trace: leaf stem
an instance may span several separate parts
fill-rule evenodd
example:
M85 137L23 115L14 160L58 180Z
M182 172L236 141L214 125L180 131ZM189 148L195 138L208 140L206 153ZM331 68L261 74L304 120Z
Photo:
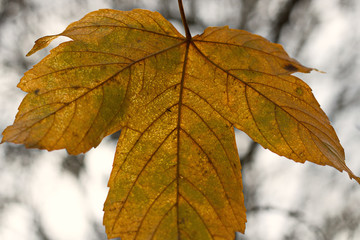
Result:
M180 15L181 13L181 17L183 24L186 36L187 41L188 40L191 40L192 37L188 26L186 18L185 13L183 6L182 0L178 0Z

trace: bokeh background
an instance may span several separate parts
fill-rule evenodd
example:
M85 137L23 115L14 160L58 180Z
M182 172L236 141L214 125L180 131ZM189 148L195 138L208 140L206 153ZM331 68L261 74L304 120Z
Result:
M345 149L347 163L356 175L360 175L360 110L360 0L184 0L187 15L192 35L199 34L208 26L228 25L232 28L244 29L263 36L274 42L281 43L290 55L305 65L319 69L327 73L314 72L298 75L309 84L322 107L329 117ZM106 239L102 222L102 208L108 190L106 186L112 165L118 133L104 139L101 144L84 155L70 156L64 151L51 152L25 149L24 146L5 143L0 146L0 240L7 240L95 240ZM347 175L329 167L322 167L311 163L299 164L274 154L256 144L243 133L237 131L236 139L243 168L244 188L248 219L246 235L237 234L235 239L250 240L360 240L360 186L354 181L350 181ZM182 32L182 27L176 0L59 0L55 1L35 0L0 0L0 131L13 122L19 104L24 95L16 86L24 72L46 55L50 49L66 39L55 40L48 48L28 58L24 57L36 39L42 36L61 32L68 24L81 18L88 12L102 8L129 10L135 8L144 8L160 12Z

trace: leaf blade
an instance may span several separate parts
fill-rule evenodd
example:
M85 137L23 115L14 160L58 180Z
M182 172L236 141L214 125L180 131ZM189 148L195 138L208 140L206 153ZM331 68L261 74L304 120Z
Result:
M112 171L109 181L110 190L104 206L104 222L108 238L119 237L123 239L233 239L235 231L244 232L246 219L240 163L235 142L234 127L243 131L263 146L278 154L300 162L311 161L318 164L332 166L341 171L345 170L353 178L360 183L360 179L345 165L343 149L328 119L313 96L309 86L291 74L295 72L310 72L312 68L307 68L288 56L281 45L271 43L259 36L226 27L212 27L191 39L184 38L173 26L158 13L136 9L128 12L109 10L101 10L90 13L80 20L69 25L63 33L44 37L38 40L29 55L45 47L57 36L69 36L73 41L62 43L44 59L25 74L18 86L28 93L21 104L13 126L5 128L3 140L51 150L65 148L69 153L78 154L98 145L103 137L121 129Z
M229 108L226 113L221 112L230 119L234 126L246 133L258 143L276 153L299 162L310 161L322 165L328 165L334 167L340 171L346 171L350 177L359 182L359 178L355 176L345 164L344 151L327 117L320 107L307 85L299 79L290 75L293 71L306 72L313 70L299 64L296 60L290 58L279 44L269 44L263 45L267 40L240 30L235 30L224 28L209 28L201 35L196 38L195 45L201 56L208 60L213 67L208 67L222 71L223 79L227 80L220 85L227 95L218 100ZM301 134L304 139L300 139L300 133L297 134L297 141L293 135L285 134L293 140L286 140L278 124L274 113L275 109L288 115L295 124L299 124L301 131L306 131L311 135ZM228 61L220 61L219 53L222 59L243 59L239 62L233 61L228 64ZM230 112L239 114L237 118L231 119ZM263 65L261 58L264 54L267 65ZM205 47L206 44L218 45L212 48ZM316 144L312 138L320 139L320 143ZM318 147L316 151L309 150L314 146ZM246 37L237 42L239 36ZM215 74L209 78L216 78ZM261 57L256 53L261 52ZM228 100L234 99L232 103ZM288 146L286 150L283 146ZM251 105L256 106L252 109ZM325 143L326 148L322 147ZM268 90L269 86L272 90ZM252 110L256 110L255 114Z
M160 14L142 10L136 10L128 12L109 10L101 10L87 14L83 19L69 25L63 33L39 39L31 52L35 52L48 45L52 40L61 35L71 38L75 41L63 43L52 51L50 55L25 74L18 87L34 96L25 98L21 105L14 125L5 129L3 141L12 141L16 143L23 143L28 147L34 147L50 150L66 148L70 154L77 154L85 152L99 144L102 138L120 129L126 122L126 111L130 104L129 93L129 82L132 66L139 63L168 45L175 45L182 41L182 37L170 23L162 18ZM53 124L45 125L53 118L63 118L61 111L67 113L74 107L81 110L75 112L68 126L64 126L58 121ZM151 46L143 39L144 33L157 35L162 37L162 42L157 45ZM46 109L55 104L62 104L62 107L36 114L36 118L32 116L26 118L26 113L34 111L40 107ZM36 126L41 132L48 132L45 139L33 139L26 137ZM87 103L94 107L98 102L103 102L99 108L86 108ZM72 92L84 90L77 98L75 93L69 94L70 88ZM124 24L123 18L130 20L129 24ZM131 35L130 31L135 31L137 35ZM126 42L127 45L120 45L119 42ZM142 19L137 21L134 15ZM136 62L131 58L137 58ZM113 111L114 107L119 110ZM76 126L81 125L81 129ZM101 31L102 26L105 30Z

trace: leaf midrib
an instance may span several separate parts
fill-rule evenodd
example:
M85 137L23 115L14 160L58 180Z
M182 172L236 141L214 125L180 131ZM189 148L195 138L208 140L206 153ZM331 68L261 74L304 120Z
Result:
M180 134L181 128L182 110L183 98L184 86L186 69L188 62L189 47L191 43L191 40L185 39L186 45L184 59L182 73L180 84L179 95L178 109L177 128L177 155L176 176L176 200L177 222L177 234L179 240L180 238L180 214L179 210L180 190L180 143Z

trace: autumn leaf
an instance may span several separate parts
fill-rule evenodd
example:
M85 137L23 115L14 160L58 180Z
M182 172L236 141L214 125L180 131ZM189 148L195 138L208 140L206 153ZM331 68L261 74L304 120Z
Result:
M309 73L312 69L303 66L288 56L281 45L272 43L261 37L247 32L226 27L209 27L200 35L192 37L187 28L185 38L165 19L158 13L145 10L120 11L104 9L90 13L80 20L71 24L61 34L44 37L38 40L28 56L45 47L58 36L66 36L73 40L61 44L39 63L26 73L17 86L27 93L20 106L14 124L5 129L2 140L48 150L65 149L71 154L83 153L98 145L105 136L121 130L109 183L110 190L104 206L104 222L108 238L120 237L124 239L234 239L235 230L244 233L246 220L241 178L241 168L234 136L234 127L243 131L265 148L298 162L310 161L322 165L327 165L348 173L350 177L360 181L345 164L344 153L334 130L313 95L309 86L291 74L295 72Z

